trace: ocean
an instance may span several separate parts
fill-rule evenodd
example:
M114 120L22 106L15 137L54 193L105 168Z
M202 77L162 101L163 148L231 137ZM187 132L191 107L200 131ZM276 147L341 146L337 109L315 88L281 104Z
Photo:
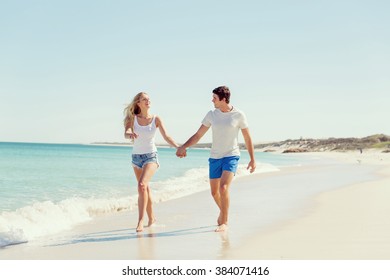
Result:
M0 247L26 242L42 237L68 230L81 223L86 222L101 214L112 213L119 211L137 209L137 185L131 162L131 146L120 146L64 144L17 143L0 142ZM153 201L159 202L177 198L208 189L208 165L209 149L189 149L186 158L180 159L175 156L175 149L162 147L158 149L160 167L150 183L153 194ZM287 156L278 154L256 152L257 172L271 172L278 171L281 166L294 166L302 164L302 157ZM242 151L237 177L250 174L246 169L249 158L247 151Z

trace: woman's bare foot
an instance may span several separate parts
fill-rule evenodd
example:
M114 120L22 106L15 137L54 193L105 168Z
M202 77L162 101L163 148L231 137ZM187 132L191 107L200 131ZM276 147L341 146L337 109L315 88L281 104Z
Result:
M227 230L228 228L227 224L223 224L219 225L216 229L215 232L223 232Z
M151 218L153 219L149 219L148 226L149 227L153 225L156 221L156 218Z
M217 224L219 227L222 223L222 221L221 212L217 220Z
M143 220L139 221L136 229L136 232L142 232L143 230L143 221L141 221Z

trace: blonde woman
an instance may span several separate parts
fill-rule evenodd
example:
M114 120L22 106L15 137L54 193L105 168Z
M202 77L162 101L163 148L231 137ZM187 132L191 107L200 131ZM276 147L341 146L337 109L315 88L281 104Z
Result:
M136 231L139 232L143 231L145 211L148 217L148 226L151 226L156 220L154 215L150 188L149 183L159 166L157 150L155 143L155 134L158 127L162 136L167 143L172 146L177 148L180 146L167 134L161 118L155 115L151 115L149 111L151 103L149 96L145 92L140 92L134 97L132 102L124 109L125 116L124 120L125 134L125 138L133 140L132 162L134 171L138 184L138 204L139 216Z

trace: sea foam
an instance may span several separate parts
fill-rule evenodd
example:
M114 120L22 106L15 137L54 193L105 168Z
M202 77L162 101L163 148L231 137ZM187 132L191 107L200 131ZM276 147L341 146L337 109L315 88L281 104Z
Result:
M122 211L130 211L137 208L137 195L131 195L133 196L102 198L86 198L76 197L70 198L57 202L48 201L38 202L31 205L20 208L14 211L5 211L0 214L0 247L22 243L34 240L38 238L53 235L72 228L79 224L87 222L100 215ZM152 191L154 202L161 202L178 198L209 189L208 168L195 168L187 171L183 176L175 177L159 182L151 182L150 184ZM277 171L279 169L269 164L259 164L256 173ZM246 170L246 165L239 165L236 177L247 176L250 172Z

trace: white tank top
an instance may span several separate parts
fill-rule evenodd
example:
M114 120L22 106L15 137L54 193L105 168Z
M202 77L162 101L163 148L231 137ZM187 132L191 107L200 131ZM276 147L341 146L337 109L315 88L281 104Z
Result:
M157 150L155 143L155 135L157 127L156 128L155 120L155 116L153 116L153 118L150 124L143 126L138 123L138 119L135 115L134 122L134 131L138 136L134 141L133 149L132 153L135 154L144 154L156 152Z

